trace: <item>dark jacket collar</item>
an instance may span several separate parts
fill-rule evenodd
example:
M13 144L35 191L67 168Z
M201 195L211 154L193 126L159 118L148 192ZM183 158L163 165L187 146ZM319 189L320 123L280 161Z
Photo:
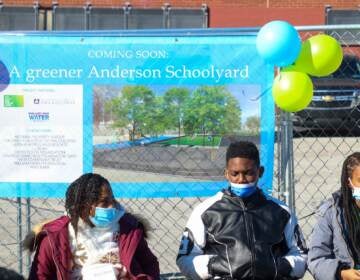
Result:
M257 187L256 191L248 197L242 198L238 196L232 192L230 187L227 187L229 188L223 190L223 192L226 196L231 197L232 200L237 201L240 203L242 203L248 208L253 208L262 205L266 200L266 198L264 194L261 189Z

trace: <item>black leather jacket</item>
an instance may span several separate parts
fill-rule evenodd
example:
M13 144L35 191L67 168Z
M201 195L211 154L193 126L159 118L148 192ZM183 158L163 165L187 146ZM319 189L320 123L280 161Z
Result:
M233 194L228 190L224 190L216 196L205 201L196 209L190 218L185 231L182 244L177 263L184 274L191 278L202 278L192 274L188 266L192 264L190 259L200 252L201 254L211 256L207 265L208 273L212 278L229 279L282 279L302 277L306 267L306 248L297 224L296 219L285 205L265 195L259 190L247 198L243 199ZM295 259L293 268L285 257ZM184 250L184 245L187 245L187 250ZM202 233L204 238L202 242Z

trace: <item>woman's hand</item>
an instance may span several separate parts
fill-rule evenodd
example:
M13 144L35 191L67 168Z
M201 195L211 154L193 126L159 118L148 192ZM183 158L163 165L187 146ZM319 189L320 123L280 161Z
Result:
M118 279L125 280L129 280L131 279L130 275L127 270L125 266L121 264L118 263L113 265L115 269L116 273L117 280Z
M360 272L359 270L351 269L343 269L345 270L341 270L340 275L342 280L360 280Z

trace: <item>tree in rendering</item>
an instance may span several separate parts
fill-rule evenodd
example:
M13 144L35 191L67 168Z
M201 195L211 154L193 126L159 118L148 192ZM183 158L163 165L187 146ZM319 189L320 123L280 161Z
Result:
M187 134L199 133L203 135L228 134L233 134L240 130L241 126L241 109L238 100L223 86L201 86L193 92L191 97L186 105L184 121L184 128Z

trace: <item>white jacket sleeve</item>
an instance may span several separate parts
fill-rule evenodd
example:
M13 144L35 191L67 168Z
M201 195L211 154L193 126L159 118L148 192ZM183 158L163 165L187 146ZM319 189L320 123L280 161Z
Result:
M204 211L216 201L222 198L222 194L220 191L219 193L203 202L196 207L190 216L183 234L176 262L182 274L191 279L207 279L211 277L208 270L208 265L209 261L213 255L205 255L203 249L206 244L206 231L201 216Z

